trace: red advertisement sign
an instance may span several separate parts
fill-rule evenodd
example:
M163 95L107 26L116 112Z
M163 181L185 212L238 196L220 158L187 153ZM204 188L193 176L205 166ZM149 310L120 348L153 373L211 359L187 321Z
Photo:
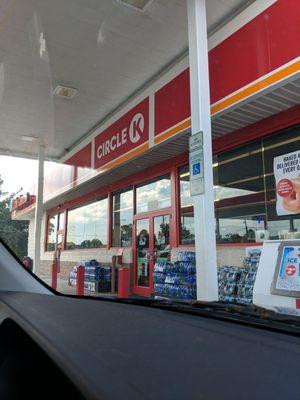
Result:
M147 98L140 103L103 131L95 138L95 168L98 168L119 157L149 140L149 98Z

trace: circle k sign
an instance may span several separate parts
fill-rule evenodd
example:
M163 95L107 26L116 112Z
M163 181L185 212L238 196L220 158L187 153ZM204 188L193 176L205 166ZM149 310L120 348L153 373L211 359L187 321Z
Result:
M149 98L147 98L131 110L98 135L95 139L95 168L98 168L119 157L129 152L133 149L149 140Z
M143 114L139 113L137 113L132 119L130 124L129 131L129 137L132 143L137 143L141 137L143 133L144 129L144 119Z

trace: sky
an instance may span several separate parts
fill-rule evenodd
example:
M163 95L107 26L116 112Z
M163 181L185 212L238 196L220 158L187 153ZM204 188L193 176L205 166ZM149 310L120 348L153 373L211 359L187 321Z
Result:
M3 186L3 190L10 193L17 192L22 186L26 190L33 186L37 179L37 172L38 164L37 160L26 159L22 158L18 158L10 156L0 156L0 175L2 180L4 181Z

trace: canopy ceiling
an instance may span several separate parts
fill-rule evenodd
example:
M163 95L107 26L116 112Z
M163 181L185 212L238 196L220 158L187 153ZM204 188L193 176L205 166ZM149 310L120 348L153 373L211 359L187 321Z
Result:
M188 42L186 4L184 0L154 0L144 12L130 8L115 0L0 0L0 154L22 155L26 157L37 157L37 142L28 142L21 139L22 135L42 138L46 144L46 158L57 159L89 133L90 130L112 113L165 68L187 52ZM216 31L231 18L253 1L245 0L208 0L207 4L208 34ZM74 99L68 100L52 96L53 88L58 84L65 84L79 90Z

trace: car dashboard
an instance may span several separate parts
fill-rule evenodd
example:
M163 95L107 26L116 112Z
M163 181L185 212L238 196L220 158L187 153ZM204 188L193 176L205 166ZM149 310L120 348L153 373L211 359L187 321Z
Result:
M208 317L173 311L166 308L135 304L106 299L84 299L61 296L12 292L2 292L0 298L0 399L48 398L101 399L159 400L194 399L299 399L300 341L299 335L279 332Z

